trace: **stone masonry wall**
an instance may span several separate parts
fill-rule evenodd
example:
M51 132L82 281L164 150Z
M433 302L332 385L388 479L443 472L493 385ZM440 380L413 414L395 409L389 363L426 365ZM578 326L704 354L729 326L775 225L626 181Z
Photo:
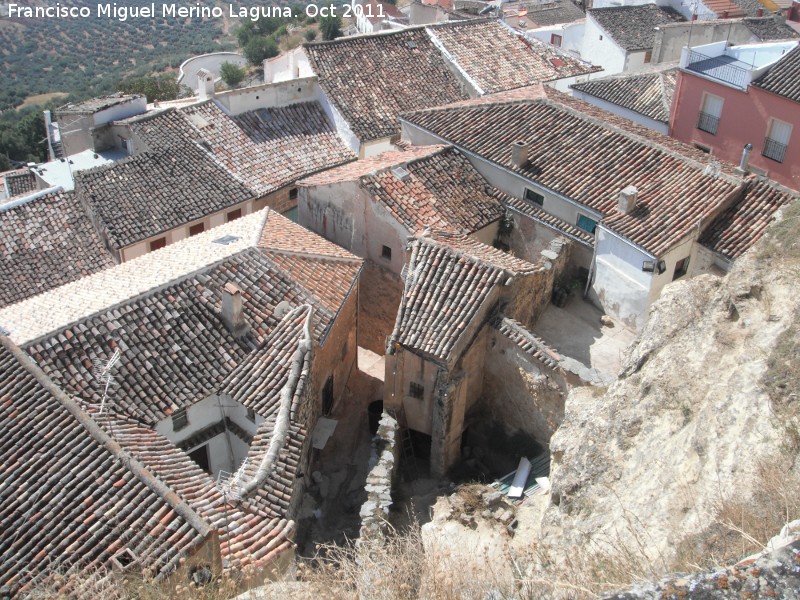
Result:
M387 518L392 500L391 494L394 477L399 461L399 441L398 437L399 429L397 421L387 412L383 412L377 432L372 441L370 463L371 467L367 476L366 485L367 498L360 510L361 524L359 544L367 542L383 542L388 526Z

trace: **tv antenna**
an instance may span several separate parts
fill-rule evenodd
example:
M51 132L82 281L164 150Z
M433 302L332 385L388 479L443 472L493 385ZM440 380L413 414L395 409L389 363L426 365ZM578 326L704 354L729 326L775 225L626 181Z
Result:
M120 351L118 347L107 361L99 359L93 359L93 365L92 372L94 377L104 386L102 400L101 399L99 414L103 414L104 409L110 386L114 383L114 376L112 372L115 366L120 361Z

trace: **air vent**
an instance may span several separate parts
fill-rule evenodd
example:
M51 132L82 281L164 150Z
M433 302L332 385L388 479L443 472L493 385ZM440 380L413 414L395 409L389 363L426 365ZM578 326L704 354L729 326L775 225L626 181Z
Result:
M416 42L412 40L411 40L407 42L408 47L411 49L416 49L418 46Z
M241 239L239 236L231 235L227 235L220 238L213 240L213 243L226 246Z

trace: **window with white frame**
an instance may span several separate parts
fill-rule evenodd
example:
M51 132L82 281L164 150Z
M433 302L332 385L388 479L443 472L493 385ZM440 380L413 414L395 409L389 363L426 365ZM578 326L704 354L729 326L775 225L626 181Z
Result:
M778 162L783 162L784 160L793 128L792 124L774 118L770 120L762 151L762 155Z
M700 111L698 115L697 128L712 134L716 134L720 119L724 101L723 98L705 92Z

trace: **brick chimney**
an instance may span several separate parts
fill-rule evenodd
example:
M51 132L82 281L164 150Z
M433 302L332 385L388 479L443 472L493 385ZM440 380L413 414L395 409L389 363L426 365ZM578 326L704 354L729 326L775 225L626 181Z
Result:
M636 187L632 185L630 185L619 192L618 203L617 211L623 214L629 214L636 208L638 195L638 191Z
M222 308L221 315L223 322L230 332L236 337L242 337L247 331L247 326L244 320L242 294L241 289L233 283L229 282L223 287L222 294Z
M512 144L512 164L514 167L522 169L528 167L528 155L529 147L527 142L523 141L517 141Z

